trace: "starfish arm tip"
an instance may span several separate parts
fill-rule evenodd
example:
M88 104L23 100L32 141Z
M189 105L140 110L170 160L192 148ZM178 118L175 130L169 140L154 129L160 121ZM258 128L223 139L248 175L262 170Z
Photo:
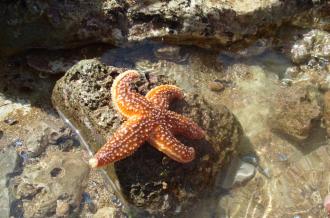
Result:
M98 165L98 160L95 158L91 158L89 161L89 166L92 168L96 168Z

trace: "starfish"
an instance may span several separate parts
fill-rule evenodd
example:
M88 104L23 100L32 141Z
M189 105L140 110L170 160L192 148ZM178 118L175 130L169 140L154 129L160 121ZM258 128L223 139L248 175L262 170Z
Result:
M139 79L140 75L137 71L132 70L128 70L118 76L114 81L111 90L112 101L116 110L120 112L127 120L122 124L108 140L105 145L100 148L93 158L89 160L90 167L100 167L122 159L130 155L142 145L146 141L160 151L164 153L169 157L174 160L181 163L186 163L192 161L195 157L195 152L194 148L186 146L176 139L174 135L179 134L192 139L200 139L204 137L205 133L198 125L188 118L175 112L169 110L170 102L174 99L183 99L183 92L177 86L171 85L161 85L151 89L144 97L132 89L130 84Z

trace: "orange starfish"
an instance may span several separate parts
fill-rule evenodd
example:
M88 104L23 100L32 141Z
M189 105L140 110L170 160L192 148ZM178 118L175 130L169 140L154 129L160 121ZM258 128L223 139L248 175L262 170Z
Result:
M89 162L91 167L100 167L124 158L130 155L142 144L147 141L157 149L165 154L174 160L183 163L191 162L195 157L195 150L191 147L187 147L175 138L173 134L180 134L192 139L200 139L204 137L204 131L195 123L189 119L168 109L171 100L176 99L183 99L183 92L178 87L171 85L161 85L154 88L148 92L145 97L132 90L130 84L141 76L137 71L130 70L121 74L115 79L111 89L112 100L116 109L127 119L112 136L107 142L96 154Z

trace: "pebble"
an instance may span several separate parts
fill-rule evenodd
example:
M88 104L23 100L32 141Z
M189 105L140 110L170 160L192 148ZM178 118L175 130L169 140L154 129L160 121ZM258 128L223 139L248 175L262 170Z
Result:
M56 212L56 216L60 217L64 217L68 215L69 215L70 207L71 206L67 203L60 200L57 200Z
M222 185L223 188L228 189L241 184L251 179L255 175L256 171L256 167L252 164L241 160L237 158L235 158L229 168L226 177L223 182Z
M3 121L7 124L10 125L14 125L18 123L19 122L15 119L10 118L7 118Z
M224 88L224 86L221 82L217 81L211 81L213 82L209 82L208 87L211 91L222 91Z

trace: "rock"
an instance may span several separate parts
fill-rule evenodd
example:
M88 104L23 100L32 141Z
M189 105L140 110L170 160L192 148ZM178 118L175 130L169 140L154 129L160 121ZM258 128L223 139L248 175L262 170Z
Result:
M197 158L189 164L180 164L170 159L146 143L131 156L114 164L116 175L108 171L110 178L118 178L118 183L121 187L122 193L133 204L144 209L153 214L175 214L176 207L181 207L183 212L193 204L198 197L211 192L216 177L226 165L240 140L242 131L239 123L226 107L222 105L214 107L205 102L197 93L186 93L185 100L173 102L172 109L193 119L206 131L208 135L205 140L191 141L184 138L179 138L183 143L196 147ZM93 150L95 151L104 143L106 139L121 123L120 115L112 108L110 90L114 77L125 70L104 65L96 60L85 60L80 62L68 71L57 83L54 89L52 97L53 104L69 118L73 121L78 128L83 132L90 145L94 145ZM153 84L149 79L150 75L142 76L141 80L133 86L144 94L153 87L160 84L173 83L171 79L164 75L157 78L152 78Z
M307 61L312 57L320 59L325 59L330 60L330 35L328 32L319 30L311 30L311 31L303 35L303 38L295 43L292 47L291 50L291 58L294 63L299 64L303 63Z
M100 209L93 215L93 218L112 218L116 217L116 209L112 207L104 207Z
M9 118L8 118L4 120L5 123L9 125L14 125L19 122L15 119Z
M224 88L224 86L221 82L217 81L211 81L213 82L209 82L208 87L211 91L222 91Z
M128 10L128 19L131 25L129 29L128 38L129 41L137 40L154 39L179 44L192 44L204 47L213 48L220 45L227 45L240 40L248 38L262 32L270 32L274 29L274 26L279 25L285 20L297 15L301 12L313 7L313 1L308 1L302 4L290 1L262 1L257 2L249 0L241 1L228 1L215 4L214 0L200 1L192 3L186 0L171 0L167 1L152 1L147 4L143 3L133 5ZM272 30L266 31L267 27L271 27Z
M60 217L64 217L69 215L70 209L70 205L67 203L61 200L57 200L56 212L56 216Z
M239 185L241 185L250 180L254 176L256 172L256 168L253 164L246 162L243 161L235 157L232 161L228 170L228 173L222 183L222 187L226 189L229 189Z
M15 169L18 165L20 159L14 147L8 147L3 150L0 151L0 211L1 217L5 218L10 216L10 206L12 202L10 201L12 201L8 187L9 178L11 173L14 173Z
M324 95L324 107L323 116L325 124L327 131L328 136L330 136L330 91L327 91Z
M72 148L75 143L74 138L70 137L71 131L67 128L61 128L56 126L49 123L37 121L36 122L32 122L29 128L29 136L26 141L28 156L33 158L38 156L50 145L57 145L61 150L66 151Z
M313 8L312 10L309 10L305 12L300 16L298 16L292 19L291 22L294 25L304 29L317 29L326 31L330 31L330 21L329 23L330 15L329 16L330 5L328 4L321 5L323 6Z
M268 123L272 129L280 133L290 137L295 140L302 140L307 138L313 125L312 121L320 118L320 108L318 105L315 95L317 95L317 91L313 89L309 89L306 87L300 87L296 85L296 86L287 87L283 88L274 96L274 100L273 105L269 114Z
M31 165L27 165L24 169L23 173L16 179L19 181L17 186L14 187L15 192L18 199L23 201L24 217L46 217L58 214L73 214L79 210L80 203L83 191L86 186L87 180L89 173L89 167L82 159L82 152L77 152L73 153L56 151L51 151L37 164Z
M0 37L0 54L8 56L32 48L47 48L51 49L64 48L70 48L97 42L103 42L113 45L120 45L126 42L142 41L148 39L160 40L178 44L191 44L203 47L213 48L247 39L252 39L258 34L268 34L273 31L284 22L312 8L317 4L310 0L302 2L298 1L265 0L256 2L251 0L237 1L224 1L214 4L214 0L192 2L187 0L151 1L123 1L111 0L105 1L99 0L94 0L67 2L46 0L28 1L21 3L17 1L5 1L0 3L0 8L4 8L0 14L0 26L1 30Z
M75 47L88 44L95 42L105 42L111 44L117 44L123 42L127 23L124 11L124 6L119 4L117 0L110 0L105 2L100 0L94 1L90 0L86 1L60 2L49 0L45 1L41 0L36 1L27 1L21 4L19 1L1 2L0 7L3 9L0 14L0 26L2 30L0 34L1 41L0 44L0 51L1 55L10 55L31 48L66 48Z

